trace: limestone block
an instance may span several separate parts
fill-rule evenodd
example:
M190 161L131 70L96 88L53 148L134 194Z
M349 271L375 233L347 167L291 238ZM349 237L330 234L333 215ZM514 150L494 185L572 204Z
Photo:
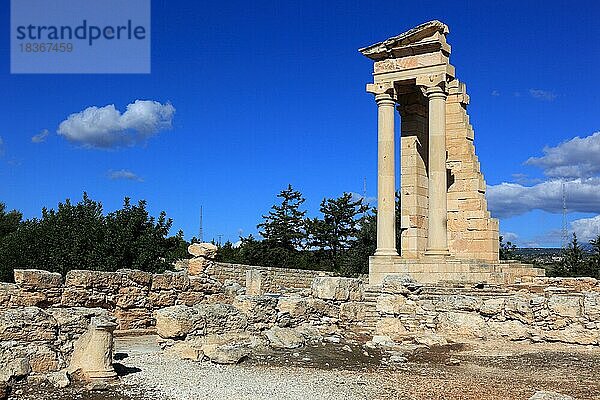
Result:
M65 287L92 288L93 276L93 271L81 270L72 270L67 273L65 279Z
M183 337L192 332L199 329L204 329L204 322L200 316L196 308L180 305L173 306L164 308L155 312L156 323L156 327L158 335L163 338L176 338Z
M29 363L31 367L32 372L44 373L46 372L57 371L61 368L61 364L59 356L56 351L46 344L34 346L34 350L35 349L29 357Z
M127 287L134 286L132 287L150 288L152 279L152 274L144 271L128 269L121 269L116 272L121 275L122 283L122 287Z
M377 297L376 309L379 313L384 314L400 314L405 308L407 301L404 295L388 294L382 294Z
M203 257L196 257L188 260L187 269L188 274L193 276L195 275L199 275L205 272L207 267L213 262Z
M308 303L307 299L299 296L283 296L278 299L277 309L282 313L287 313L293 318L303 317L307 314L308 310Z
M193 306L202 303L208 297L204 293L191 291L182 292L177 294L176 304L182 304L188 306Z
M520 295L514 295L506 298L505 307L505 313L507 317L518 320L526 324L530 324L533 320L533 312L528 298L524 296Z
M229 332L239 332L245 330L248 324L247 316L233 306L228 304L200 304L193 307L193 308L204 323L204 334L219 334Z
M491 316L499 314L503 312L505 302L505 298L491 298L483 301L480 310L480 314Z
M363 298L363 284L360 279L339 277L315 277L312 282L311 288L312 290L312 295L316 298L327 300L350 301L361 301Z
M367 305L362 302L349 302L340 304L340 319L344 321L359 322L365 320L367 311Z
M435 309L439 311L477 311L481 308L482 302L481 300L471 296L459 295L447 295L445 296L441 296L435 306Z
M394 340L398 340L406 336L408 332L400 319L391 317L385 317L378 320L376 325L375 330L376 335L387 336Z
M22 308L18 308L0 309L0 341L8 341L12 340L21 341L54 341L57 337L57 323L51 315L37 307L26 307Z
M566 326L564 329L551 330L543 332L543 339L550 341L557 341L566 343L586 345L594 345L599 343L600 339L600 331L587 329L582 324L577 323Z
M275 326L268 330L264 333L269 342L270 346L276 349L291 349L300 347L304 345L305 340L302 334L291 328L282 328Z
M277 308L278 301L276 298L268 296L261 296L241 295L234 298L233 306L240 311L245 314L249 324L260 324L262 328L270 324L274 324L277 318Z
M581 301L581 297L579 296L553 295L548 298L548 307L550 311L560 316L565 317L577 317L581 316L582 312Z
M166 272L163 274L156 274L153 276L151 290L187 290L190 284L190 282L187 273L183 272Z
M42 289L55 288L61 287L62 283L62 276L58 273L52 273L47 271L34 269L20 270L14 270L14 279L16 284L22 287Z
M438 315L438 323L437 325L438 331L446 335L460 337L467 337L484 338L488 336L489 332L489 328L484 319L479 314L463 312L446 312Z
M148 296L148 300L150 304L153 308L162 308L171 306L175 305L176 301L178 297L176 291L172 290L162 290L158 291L154 291L150 292Z
M114 311L114 315L118 323L118 327L120 330L139 329L146 329L152 327L154 324L154 320L151 309L145 308L130 308L124 309L117 307Z
M129 308L133 308L148 307L149 304L148 299L148 291L146 288L132 287L121 287L118 292L117 300L116 305L124 309Z
M66 287L63 292L61 300L61 305L69 307L107 307L108 302L109 302L105 293L99 292L92 289L88 289L79 287Z
M593 321L600 321L600 293L596 292L584 292L584 312L587 317L588 318Z
M524 340L530 338L530 334L529 329L526 325L518 321L514 320L509 320L505 321L492 321L488 322L490 329L489 331L491 335L505 337L510 340Z
M263 277L261 272L257 270L253 269L246 270L246 279L245 283L246 287L246 292L248 295L257 296L263 294L263 289L262 285Z
M107 318L94 317L91 322L88 331L75 342L73 355L68 370L70 374L78 373L83 375L84 378L91 380L106 380L118 377L112 365L113 345L113 337L112 333L118 324Z
M250 347L256 347L256 339L244 333L227 333L218 335L214 334L206 337L202 339L202 351L205 356L209 358L211 362L219 364L237 364L251 353Z
M211 243L192 243L188 248L188 252L192 255L196 257L204 257L210 259L214 259L218 250L217 246Z

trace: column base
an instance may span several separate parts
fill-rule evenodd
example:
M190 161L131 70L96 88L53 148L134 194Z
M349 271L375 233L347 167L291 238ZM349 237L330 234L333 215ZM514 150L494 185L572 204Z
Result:
M393 248L389 248L387 249L383 248L381 249L377 249L374 254L374 256L399 256L398 252Z

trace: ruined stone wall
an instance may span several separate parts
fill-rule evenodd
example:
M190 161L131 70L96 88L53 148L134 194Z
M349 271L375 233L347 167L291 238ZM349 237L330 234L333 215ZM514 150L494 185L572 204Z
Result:
M370 298L374 301L376 313L375 334L389 336L393 339L426 332L438 334L452 338L503 338L511 340L553 341L587 345L600 343L600 282L590 278L571 279L535 278L532 282L515 286L490 288L425 287L410 283L405 284L391 280L386 281L377 293Z
M270 293L279 293L291 289L309 289L314 278L318 276L332 276L333 273L325 271L305 270L267 267L225 263L218 262L206 267L205 272L211 277L221 282L228 280L232 280L243 286L246 284L246 272L250 270L260 271L262 278L262 291Z
M119 329L144 329L154 326L153 312L157 309L176 304L192 304L207 302L225 301L221 283L205 275L197 276L190 276L185 272L169 272L162 274L152 274L135 270L121 270L114 272L75 270L68 272L63 282L61 274L38 270L15 270L15 284L0 284L0 306L12 308L16 307L65 308L79 307L104 309L110 311L118 319Z
M492 218L488 210L485 196L486 186L480 167L473 142L474 138L474 132L466 109L469 102L465 84L455 79L449 85L449 93L446 104L446 133L447 167L450 172L448 184L448 242L451 254L456 258L471 260L476 259L489 262L499 262L499 223L497 219Z

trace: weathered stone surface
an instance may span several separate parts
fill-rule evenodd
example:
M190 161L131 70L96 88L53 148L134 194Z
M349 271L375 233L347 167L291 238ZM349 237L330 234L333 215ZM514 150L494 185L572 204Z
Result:
M0 310L0 340L9 341L9 340L32 341L51 341L56 339L57 335L57 324L53 317L44 311L37 307L27 307L21 308L4 309Z
M414 279L407 275L388 275L383 279L382 284L382 292L386 293L403 294L408 294L410 291L410 289L414 289L419 286Z
M61 362L60 357L57 351L49 345L44 344L36 346L29 356L29 363L31 367L32 372L37 372L44 373L48 372L57 371L61 368Z
M234 298L233 306L246 315L249 324L253 324L256 329L263 329L275 323L277 316L277 309L276 309L278 301L276 298L268 296L259 296L241 295Z
M114 311L113 315L117 318L118 324L118 329L122 330L137 329L144 329L149 328L154 325L154 320L152 311L147 308L130 308L124 309L117 307Z
M177 292L173 290L161 290L159 291L151 291L148 295L148 300L151 306L155 308L162 308L171 306L175 305L176 301L178 297Z
M595 321L600 321L600 293L596 292L584 292L584 311L586 315L590 320Z
M151 290L187 290L190 284L190 282L187 273L183 272L167 272L163 274L157 274L153 276Z
M204 334L217 334L237 332L243 331L247 327L248 323L247 317L236 308L234 306L226 304L202 304L194 307L204 322Z
M312 295L316 298L327 300L349 301L360 301L363 299L364 293L363 285L361 280L353 278L333 277L317 277L313 279L312 286Z
M410 314L415 312L416 307L414 301L410 300L407 300L405 296L401 295L389 294L382 294L377 297L376 310L383 314L389 314L393 315L402 314Z
M105 293L81 287L66 287L63 292L61 300L61 305L68 307L96 307L109 308L109 299Z
M516 319L526 324L530 324L534 318L532 309L530 305L529 299L523 295L515 295L506 298L505 307L505 313L508 318Z
M491 335L500 336L505 337L510 340L524 340L530 338L530 331L527 326L520 322L516 320L508 320L506 321L492 321L488 322L490 328L489 331Z
M365 303L361 302L348 302L340 304L340 311L339 315L341 320L346 321L355 322L364 321L366 317L367 307Z
M182 305L177 305L175 306L167 307L160 310L156 311L155 315L156 321L156 327L158 335L163 338L176 338L183 337L197 329L202 329L205 327L201 323L202 321L196 309L194 308Z
M528 399L531 400L576 400L573 397L555 392L549 391L537 391L533 396Z
M485 338L488 334L488 327L483 318L479 314L463 312L444 312L438 318L438 330L445 335L463 337Z
M22 287L34 287L39 289L58 288L62 286L62 276L58 273L52 273L47 271L32 269L22 270L14 270L14 278L16 284Z
M204 345L203 343L202 350L204 355L210 359L210 361L219 364L237 364L251 353L250 347L255 346L255 339L246 333L238 334L227 333L229 334L213 335L209 335L203 339Z
M408 332L400 319L391 317L384 317L379 320L376 325L375 331L376 335L385 336L390 338L394 340L399 340L406 336Z
M53 372L46 374L46 377L50 384L57 388L65 388L69 386L70 384L70 380L68 375L66 371L62 370L64 371L59 371Z
M448 295L442 297L436 305L436 310L444 311L449 310L474 311L478 311L482 305L482 301L471 296L459 295Z
M581 297L579 296L553 295L548 298L548 308L554 313L560 316L567 317L579 317L582 311L581 302Z
M270 346L276 349L291 349L300 347L304 345L305 341L304 336L293 329L289 328L282 328L275 326L268 330L264 333L269 342Z
M188 274L194 276L203 274L208 266L213 262L203 257L196 257L188 260L187 266L187 270Z
M31 367L28 358L22 357L12 357L8 360L2 359L2 368L0 368L0 382L8 382L14 379L19 379L24 377L28 375L31 371Z
M129 269L120 269L115 273L121 274L122 278L122 287L137 286L143 288L150 288L152 280L152 274L144 271Z
M284 296L279 298L277 308L280 312L284 313L288 313L292 318L296 318L303 317L307 314L308 310L308 301L306 298L298 296Z
M495 298L485 299L481 305L480 310L481 314L490 316L499 314L503 312L505 302L505 298L499 297L501 298Z
M567 343L586 345L592 345L600 343L600 331L596 330L589 330L579 323L575 323L567 326L562 329L552 330L543 332L544 339L550 341L557 341Z
M217 246L211 243L194 243L188 246L188 253L194 256L197 257L215 258L218 248Z

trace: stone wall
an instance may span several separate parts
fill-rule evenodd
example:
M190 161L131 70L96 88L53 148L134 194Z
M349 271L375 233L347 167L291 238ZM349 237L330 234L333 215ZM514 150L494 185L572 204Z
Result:
M195 304L205 302L214 302L227 301L227 297L223 294L223 284L205 275L190 276L185 272L169 272L162 274L152 274L135 270L120 270L116 272L109 272L78 270L69 271L63 281L60 274L39 270L15 270L15 284L1 284L0 289L0 306L12 308L17 307L63 308L79 307L104 309L110 311L118 319L119 329L145 329L154 326L155 322L153 312L158 309L177 304Z
M259 271L262 277L262 291L269 293L280 293L287 290L294 289L306 289L310 288L314 278L320 276L333 276L333 273L325 271L306 270L279 268L266 267L237 264L223 263L217 262L207 267L205 271L211 277L221 282L228 280L232 280L245 287L246 279L246 272L250 270Z
M589 278L571 279L537 278L528 284L493 288L424 287L413 282L388 279L376 293L371 291L371 306L375 305L375 335L388 335L393 339L401 339L416 334L433 333L452 338L477 338L481 339L502 338L510 340L553 341L586 345L600 345L600 282Z

